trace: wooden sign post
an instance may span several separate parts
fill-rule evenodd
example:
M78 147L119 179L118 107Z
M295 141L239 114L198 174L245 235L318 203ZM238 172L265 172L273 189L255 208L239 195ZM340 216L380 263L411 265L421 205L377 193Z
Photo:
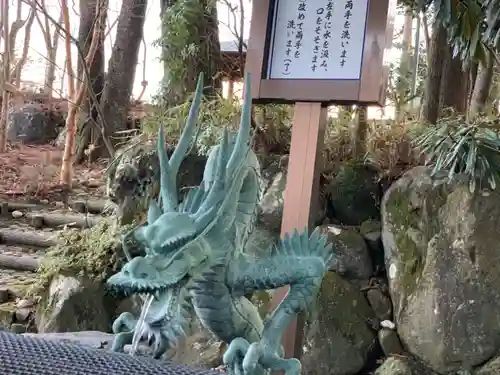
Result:
M320 159L329 104L366 104L384 105L388 68L384 63L384 57L392 42L395 0L254 0L249 42L247 50L245 71L252 73L252 98L254 103L295 103L293 126L281 231L282 235L297 228L310 227L314 211L313 205L317 200L319 172L323 166ZM300 357L303 327L300 317L286 332L283 342L286 357ZM288 288L283 288L275 292L272 305L273 310L288 292Z

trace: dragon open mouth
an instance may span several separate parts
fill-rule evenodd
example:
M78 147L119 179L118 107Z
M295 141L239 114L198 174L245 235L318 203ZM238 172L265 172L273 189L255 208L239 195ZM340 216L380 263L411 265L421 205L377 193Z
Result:
M155 294L160 293L171 287L180 283L188 275L188 265L181 259L169 262L167 267L161 268L162 262L156 257L149 257L136 257L131 260L123 267L121 271L107 279L107 284L110 289L121 294Z
M109 289L113 291L126 296L134 294L151 294L155 295L163 292L167 290L169 286L163 283L147 281L135 280L132 278L123 277L121 273L114 275L107 281L107 285Z

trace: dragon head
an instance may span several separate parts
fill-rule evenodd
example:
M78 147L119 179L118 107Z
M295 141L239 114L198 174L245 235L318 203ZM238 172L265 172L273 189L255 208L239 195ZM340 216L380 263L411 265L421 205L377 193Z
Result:
M195 139L197 131L197 119L202 96L203 82L203 74L200 74L196 90L184 130L170 159L166 152L163 127L160 127L157 146L160 165L160 196L158 201L151 200L149 206L147 224L132 231L134 238L146 249L146 256L131 259L119 272L108 279L107 284L119 292L129 293L155 293L182 283L187 277L205 263L213 251L203 238L203 234L211 227L224 207L225 202L231 195L233 177L246 157L250 142L251 102L249 76L245 77L244 100L239 131L235 139L230 141L227 130L224 131L221 143L213 149L205 168L204 183L191 189L180 203L177 193L177 174L182 161L189 151L190 146Z

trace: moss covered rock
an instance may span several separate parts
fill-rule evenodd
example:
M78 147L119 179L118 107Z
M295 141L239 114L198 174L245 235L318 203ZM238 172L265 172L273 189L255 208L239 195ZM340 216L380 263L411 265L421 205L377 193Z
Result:
M475 375L496 375L500 374L500 357L496 357L485 364L473 373Z
M368 280L373 274L373 267L370 255L366 242L357 230L349 228L343 228L333 225L321 225L322 233L328 237L328 241L333 244L336 256L342 266L342 276L352 281L359 281L366 286Z
M380 215L379 208L381 196L379 186L377 180L378 172L366 165L351 163L342 166L327 189L333 209L335 218L345 225L360 225L365 221L371 219L379 219Z
M379 367L375 373L375 375L433 375L432 371L426 368L421 364L409 358L399 357L390 357L385 360L383 364Z
M43 259L37 274L37 279L27 294L41 297L37 310L36 321L38 332L65 332L87 330L98 330L105 331L109 330L112 320L116 314L116 310L119 300L108 294L104 285L105 280L121 266L123 258L120 240L121 236L130 230L130 226L119 226L111 216L102 220L96 225L90 228L82 229L69 229L60 233L58 244L48 250Z
M261 179L261 198L259 204L259 216L261 221L268 230L279 232L281 228L284 200L284 194L287 181L288 156L281 156L269 159L275 159L262 164ZM326 213L326 207L325 202L317 195L316 200L313 204L317 209L314 214L314 223L320 223L324 220Z
M119 150L115 158L108 169L106 187L107 195L118 207L118 215L122 224L130 224L147 211L150 197L156 197L159 191L159 181L160 171L156 140L145 140ZM181 164L178 175L179 196L182 197L185 188L199 185L202 179L206 158L192 153L187 156ZM173 149L166 151L171 154Z
M444 373L461 370L469 371L488 360L500 350L500 269L498 245L500 241L500 192L480 190L470 194L466 179L458 179L454 184L447 184L445 179L431 176L430 168L418 167L407 172L388 189L382 203L383 232L386 266L394 309L394 317L399 335L407 350L427 363L435 372Z
M39 305L35 319L38 332L42 333L57 332L90 331L97 331L108 332L111 326L114 313L116 306L116 301L106 294L103 286L93 281L86 278L65 277L61 275L53 279L47 292Z
M304 374L313 375L350 375L358 373L363 367L376 340L375 332L371 328L369 322L374 319L373 312L362 293L354 286L333 272L328 272L323 281L316 305L311 313L312 318L306 326L305 339L305 349L302 361Z

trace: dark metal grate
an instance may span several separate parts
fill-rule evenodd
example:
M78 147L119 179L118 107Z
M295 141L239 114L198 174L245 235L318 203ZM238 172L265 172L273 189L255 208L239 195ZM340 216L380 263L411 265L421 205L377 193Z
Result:
M132 356L121 353L114 353L101 349L93 349L75 344L71 344L49 340L38 339L0 331L0 374L5 375L216 375L221 373L213 370L194 368L183 365L177 365L143 356Z

